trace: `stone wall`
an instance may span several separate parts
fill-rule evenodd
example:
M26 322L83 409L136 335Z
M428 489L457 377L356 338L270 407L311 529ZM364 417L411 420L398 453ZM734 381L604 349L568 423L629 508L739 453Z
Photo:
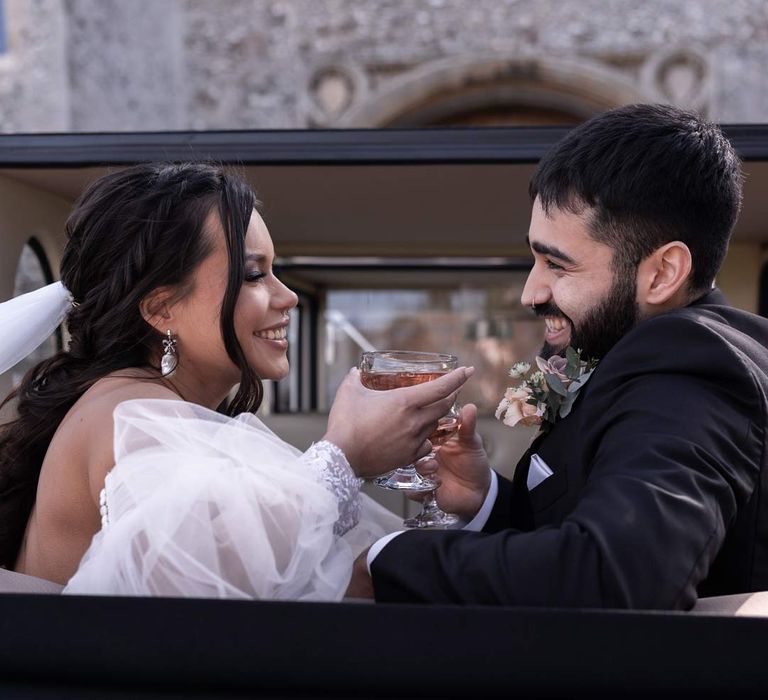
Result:
M5 0L9 50L0 59L0 131L290 128L429 123L459 111L496 104L561 110L579 117L630 99L662 100L697 109L715 119L730 122L768 121L768 3L761 0L542 0L106 0Z
M66 67L66 16L63 0L3 0L6 23L6 53L0 56L0 132L17 132L65 131L71 128L70 113L70 96Z
M71 96L71 130L76 131L169 130L189 127L181 115L184 94L181 5L173 0L68 0L67 5L67 48L69 91Z

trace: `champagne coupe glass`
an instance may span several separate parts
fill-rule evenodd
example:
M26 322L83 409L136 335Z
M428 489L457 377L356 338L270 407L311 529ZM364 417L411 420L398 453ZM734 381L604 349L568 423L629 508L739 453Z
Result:
M438 485L428 492L422 504L422 509L415 517L404 520L404 526L408 528L432 528L437 529L450 527L459 523L459 517L454 514L444 512L439 506L436 499L436 493ZM437 428L432 434L429 439L433 447L431 454L424 457L418 461L434 458L438 449L457 432L460 426L460 406L456 401L447 414L439 419Z
M458 363L456 356L442 353L403 351L364 352L360 363L361 379L364 386L376 390L386 390L413 385L433 380L457 367ZM458 521L457 516L443 513L437 505L435 498L436 482L419 474L413 463L396 469L374 480L377 486L387 489L429 493L418 516L405 521L405 527L433 528L450 526ZM458 409L455 404L450 411L439 420L437 429L429 438L436 450L460 427ZM434 450L429 457L434 456Z

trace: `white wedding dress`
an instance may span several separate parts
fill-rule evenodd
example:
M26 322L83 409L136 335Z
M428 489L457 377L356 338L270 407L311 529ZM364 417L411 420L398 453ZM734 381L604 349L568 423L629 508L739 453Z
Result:
M119 405L114 412L115 465L107 476L101 496L102 526L63 593L308 600L339 600L347 589L355 556L379 537L402 527L401 520L359 492L359 483L339 448L325 441L316 444L303 454L284 442L250 413L230 418L187 402L164 400L130 400Z

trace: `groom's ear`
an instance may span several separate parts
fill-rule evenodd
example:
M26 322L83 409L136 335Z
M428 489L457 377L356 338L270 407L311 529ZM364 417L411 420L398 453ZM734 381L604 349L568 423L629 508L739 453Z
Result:
M162 334L165 334L170 325L172 324L173 316L172 306L176 296L175 291L170 287L159 287L151 292L142 299L140 303L140 312L144 320Z
M688 288L692 270L692 255L687 245L680 241L672 241L660 247L641 262L638 268L638 303L647 312L662 311L686 305L688 301Z

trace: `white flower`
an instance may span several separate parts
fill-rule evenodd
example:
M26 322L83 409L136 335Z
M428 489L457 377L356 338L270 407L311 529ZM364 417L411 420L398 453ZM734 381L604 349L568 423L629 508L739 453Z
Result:
M530 370L531 366L529 362L518 362L510 369L509 374L511 378L519 378L526 374Z

